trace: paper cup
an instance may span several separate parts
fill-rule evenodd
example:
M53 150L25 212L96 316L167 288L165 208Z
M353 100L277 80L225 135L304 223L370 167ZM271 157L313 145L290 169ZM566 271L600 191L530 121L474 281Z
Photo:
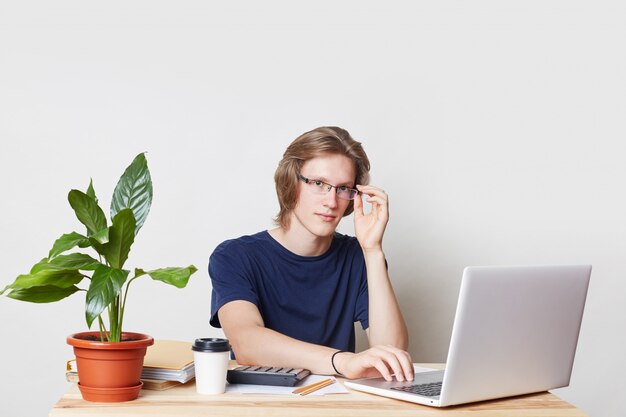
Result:
M230 349L231 348L227 339L211 338L196 339L192 347L194 353L196 389L199 394L224 394Z

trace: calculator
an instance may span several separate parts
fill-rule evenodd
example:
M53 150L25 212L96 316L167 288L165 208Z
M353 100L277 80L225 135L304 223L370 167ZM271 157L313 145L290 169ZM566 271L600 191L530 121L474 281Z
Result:
M260 385L283 386L294 386L303 379L310 374L310 371L302 368L286 368L258 366L240 366L227 372L227 381L231 384L251 384Z

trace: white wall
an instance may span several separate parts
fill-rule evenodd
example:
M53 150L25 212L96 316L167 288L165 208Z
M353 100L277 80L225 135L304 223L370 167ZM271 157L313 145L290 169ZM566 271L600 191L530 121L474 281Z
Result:
M146 279L132 287L125 328L147 332L158 338L190 339L219 333L207 327L211 287L206 271L208 255L221 240L269 228L276 209L272 173L287 144L300 133L321 125L341 125L362 141L373 163L372 180L390 193L392 217L384 241L393 281L410 328L412 356L418 361L445 361L462 268L467 265L593 263L594 271L571 386L556 393L595 417L626 416L620 393L625 384L625 341L626 168L623 149L626 102L626 6L620 1L329 2L251 1L112 2L0 0L0 285L7 284L45 255L58 235L81 229L65 199L70 188L86 189L90 176L105 207L121 172L138 152L147 151L155 188L152 211L132 251L128 266L152 267L194 264L200 268L187 289L179 290ZM0 298L2 369L0 415L15 416L45 415L65 389L64 362L72 355L64 337L85 328L81 295L60 303L37 306ZM351 231L349 218L341 229Z

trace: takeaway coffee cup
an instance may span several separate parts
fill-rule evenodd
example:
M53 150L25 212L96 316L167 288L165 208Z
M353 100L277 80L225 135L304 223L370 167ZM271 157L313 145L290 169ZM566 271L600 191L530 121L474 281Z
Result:
M201 394L220 394L225 391L225 387L230 348L231 348L227 339L215 338L201 338L196 339L192 347L194 354L196 385L197 392Z

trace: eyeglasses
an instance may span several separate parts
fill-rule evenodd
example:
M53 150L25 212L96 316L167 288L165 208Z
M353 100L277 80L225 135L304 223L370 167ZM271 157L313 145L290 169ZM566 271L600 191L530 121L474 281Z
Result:
M329 192L333 188L335 188L337 197L344 200L352 200L360 193L358 190L350 188L346 186L335 186L324 182L320 180L310 179L303 176L299 174L299 179L308 185L308 189L318 194L325 194Z

